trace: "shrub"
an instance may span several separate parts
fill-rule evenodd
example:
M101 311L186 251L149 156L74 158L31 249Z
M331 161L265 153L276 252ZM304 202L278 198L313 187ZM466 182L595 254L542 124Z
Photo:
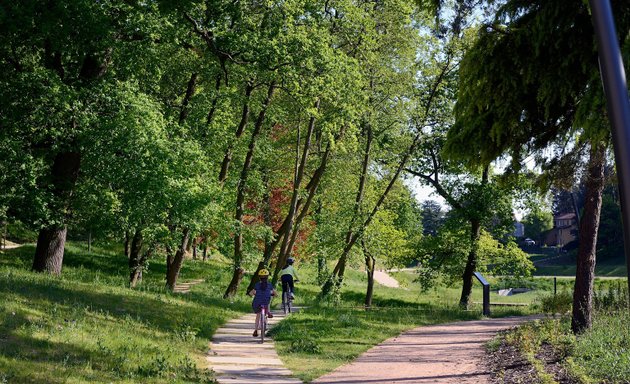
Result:
M293 340L291 343L289 350L292 353L297 353L320 354L322 350L318 343L314 339L308 338Z
M572 303L573 299L571 294L567 291L562 291L554 295L554 294L543 296L539 300L540 305L543 312L553 314L562 314L566 313L570 311L572 307Z

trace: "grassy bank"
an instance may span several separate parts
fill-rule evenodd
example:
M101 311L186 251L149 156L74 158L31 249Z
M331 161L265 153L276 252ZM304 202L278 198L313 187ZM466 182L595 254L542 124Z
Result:
M0 383L197 383L212 382L212 375L200 363L207 349L208 341L216 328L229 319L248 311L249 300L241 299L231 304L221 299L222 290L226 285L228 276L226 263L187 261L182 271L181 281L204 277L206 282L194 287L190 294L171 294L164 290L164 278L165 266L162 260L151 260L150 270L138 289L127 289L127 260L117 249L105 247L95 247L90 255L84 247L70 244L67 248L62 276L56 277L29 272L34 248L30 246L0 252Z
M56 277L29 272L34 248L29 246L0 252L0 383L194 383L213 382L212 374L204 369L208 342L215 330L226 321L249 311L251 299L239 294L233 303L220 298L230 278L230 265L218 256L207 262L186 260L180 281L203 278L206 282L195 286L189 294L172 294L164 290L165 265L162 259L153 259L141 285L136 289L127 288L127 261L118 247L95 246L90 254L83 245L70 243L67 248L62 276ZM343 290L332 299L324 302L318 300L319 286L314 268L303 264L298 266L302 283L297 285L297 305L308 305L307 309L286 319L273 332L280 358L301 378L308 381L350 361L374 345L405 330L426 324L480 318L481 304L474 305L469 312L457 309L461 287L438 287L422 292L412 272L394 273L402 288L375 287L373 310L363 310L366 281L365 273L348 270ZM533 303L541 292L549 293L551 283L544 279L537 283L537 291L509 297L492 294L491 302ZM533 307L493 307L493 316L529 314ZM473 302L481 302L481 287L475 283ZM494 287L501 282L491 278Z
M595 310L592 327L582 334L576 336L571 331L571 319L568 315L550 318L528 324L506 333L489 344L490 349L499 348L501 344L511 346L523 356L534 371L538 381L547 384L553 384L562 382L588 384L600 383L619 384L630 382L630 317L627 308L627 290L624 282L603 282L596 287ZM563 310L570 311L570 300ZM523 370L530 370L526 366Z
M348 271L344 287L336 301L313 304L308 308L287 318L272 331L276 344L276 348L283 362L301 379L308 382L349 362L373 346L404 331L418 326L453 321L477 319L481 317L481 305L476 305L469 311L463 311L457 308L460 291L459 287L437 287L426 292L420 290L418 284L413 282L414 273L403 272L393 273L401 283L403 288L389 288L379 285L375 287L373 309L366 311L362 308L364 299L366 278L364 274L356 271ZM297 306L304 302L312 303L319 290L313 271L303 266L300 271L301 277L305 283L297 285ZM520 315L531 313L531 307L502 308L493 308L493 316ZM480 287L474 287L473 301L481 301L482 293Z

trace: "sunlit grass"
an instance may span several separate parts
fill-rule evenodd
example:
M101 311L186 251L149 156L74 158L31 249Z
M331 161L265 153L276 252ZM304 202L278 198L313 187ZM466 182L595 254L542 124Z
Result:
M227 320L248 311L248 300L239 297L232 304L220 298L227 281L227 266L219 263L187 260L182 271L181 281L204 277L207 282L194 287L189 294L171 294L164 289L164 263L160 260L152 260L150 269L138 289L128 289L127 284L127 259L112 247L96 248L89 255L84 247L70 244L67 248L62 277L29 272L34 247L28 246L0 253L0 382L19 383L199 383L212 381L212 376L201 361L207 349L209 339L216 329Z
M397 272L392 274L401 284L401 288L390 288L376 284L374 294L373 307L367 312L363 307L367 279L364 273L352 270L347 272L343 288L335 300L321 302L313 301L319 291L314 271L304 265L299 274L303 279L296 289L298 298L295 304L312 303L310 307L285 319L272 331L278 352L284 363L301 379L308 382L349 362L373 346L404 331L423 325L463 320L479 319L481 315L481 304L475 305L468 311L460 310L457 306L461 292L459 287L450 287L438 286L427 291L421 290L413 272ZM493 316L519 315L531 313L531 307L493 307ZM473 301L482 301L482 292L480 287L475 287Z

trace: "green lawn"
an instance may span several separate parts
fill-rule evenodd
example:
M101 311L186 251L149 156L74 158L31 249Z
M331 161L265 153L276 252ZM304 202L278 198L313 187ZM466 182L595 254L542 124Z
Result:
M205 369L204 355L213 332L227 320L249 312L250 298L240 294L232 303L221 298L230 276L230 265L219 255L207 262L187 260L182 271L181 281L204 278L207 282L194 286L190 294L172 294L164 290L165 265L162 259L153 259L141 285L136 289L127 288L127 261L117 246L96 246L89 255L83 244L70 243L67 248L62 277L56 277L30 272L33 245L0 253L0 383L195 383L212 382L212 374ZM348 269L343 289L334 300L318 301L319 288L314 267L298 265L301 281L296 288L296 305L308 305L307 309L286 319L272 331L282 360L301 378L308 381L350 361L374 345L405 330L427 324L477 318L481 316L482 290L476 282L472 300L477 303L468 312L457 309L461 287L436 287L422 292L413 272L392 273L401 283L402 288L375 287L373 310L363 310L366 281L365 273ZM489 277L492 286L497 288L504 284L529 284L538 290L505 298L492 293L491 302L535 304L541 294L550 294L552 285L549 279L537 279L525 282L509 282ZM536 305L521 307L492 307L492 316L528 314L537 310Z
M276 341L276 348L283 362L301 379L308 382L349 362L371 347L406 330L419 326L453 321L477 319L481 317L481 304L473 306L470 311L461 311L457 306L461 292L459 287L437 287L426 292L421 291L418 284L413 282L415 275L409 272L399 272L391 274L402 283L402 288L389 288L376 284L373 310L365 311L362 307L364 298L366 278L364 273L351 270L347 272L344 287L336 303L325 303L313 304L301 312L293 315L281 322L272 332ZM300 270L302 281L296 288L297 294L296 305L306 302L311 303L319 291L319 286L315 284L314 272L303 266ZM492 316L521 315L528 314L535 310L531 307L492 307ZM475 285L473 300L481 302L482 294L480 286ZM517 296L506 298L493 294L491 301L513 301ZM536 297L532 294L527 294L518 301L529 303Z
M127 261L123 255L110 248L96 247L89 256L84 247L70 244L67 249L61 278L29 272L34 249L32 245L0 253L0 383L194 383L213 382L211 372L205 370L202 360L213 332L224 322L249 310L249 300L241 297L231 304L220 297L227 283L227 264L216 262L186 261L180 281L203 277L207 282L194 287L189 294L170 294L163 289L164 264L162 260L151 260L150 269L139 288L133 290L126 287Z
M556 266L538 266L535 271L534 275L539 276L575 276L576 269L576 265L560 265ZM617 264L609 265L603 264L605 265L596 265L596 275L600 277L627 277L627 270L625 266Z

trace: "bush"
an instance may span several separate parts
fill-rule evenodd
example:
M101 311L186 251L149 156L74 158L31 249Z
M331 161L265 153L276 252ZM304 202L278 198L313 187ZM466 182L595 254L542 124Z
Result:
M628 326L630 319L626 309L622 311L606 313L599 312L595 315L592 328L579 337L575 346L573 359L576 367L578 367L597 382L610 383L627 383L630 376L630 327Z
M19 221L16 221L11 223L7 224L7 239L19 243L32 243L36 241L38 236L37 232L27 227L26 225Z
M622 281L619 280L600 284L594 290L594 306L597 311L620 311L626 309L628 306L628 289L625 283L622 286Z
M572 307L573 298L570 292L566 291L562 291L554 295L554 294L543 296L539 299L539 303L543 312L553 314L562 314L566 313L570 311Z
M308 338L292 340L289 350L292 353L300 353L317 354L321 354L322 350L318 343L314 339Z

